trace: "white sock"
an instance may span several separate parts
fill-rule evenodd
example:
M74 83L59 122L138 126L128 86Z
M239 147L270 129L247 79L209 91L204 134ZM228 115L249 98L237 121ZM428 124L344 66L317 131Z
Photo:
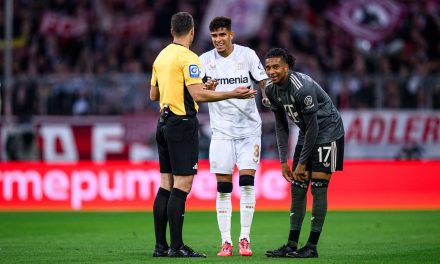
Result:
M223 193L217 192L216 204L217 216L218 224L221 235L222 240L222 244L226 242L230 243L232 246L231 233L231 224L232 210L231 193Z
M256 204L254 186L240 186L241 195L240 204L240 214L241 232L239 240L246 238L250 243L250 231Z

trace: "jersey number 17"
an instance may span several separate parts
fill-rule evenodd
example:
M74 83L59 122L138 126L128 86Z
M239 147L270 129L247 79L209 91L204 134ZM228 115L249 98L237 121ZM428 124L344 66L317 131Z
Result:
M331 146L323 146L318 148L319 158L319 162L327 162L330 154L331 152ZM326 152L325 156L323 161L323 152L326 151Z

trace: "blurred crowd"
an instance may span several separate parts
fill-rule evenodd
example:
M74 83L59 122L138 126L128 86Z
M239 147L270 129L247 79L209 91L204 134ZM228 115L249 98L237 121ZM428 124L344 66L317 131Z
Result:
M37 114L46 115L107 115L141 113L157 110L157 104L148 101L149 74L154 59L159 51L171 41L169 29L171 15L178 11L187 11L194 15L197 31L210 1L186 0L42 0L15 0L14 4L13 35L13 114L26 117ZM280 46L290 51L297 59L296 70L310 75L317 80L330 95L340 109L386 108L391 109L440 109L439 59L440 47L440 10L438 2L432 0L410 1L395 1L403 6L403 14L398 26L386 38L374 43L355 39L330 20L325 13L339 1L299 0L269 0L267 11L262 27L255 36L248 38L237 36L234 42L254 48L262 61L267 50L273 46ZM212 48L209 40L202 40L198 34L193 47L195 52L200 53ZM0 24L5 25L5 8L0 8ZM54 28L54 20L66 23L64 29ZM0 39L4 39L4 27L0 31ZM0 73L4 65L0 64Z
M270 7L265 24L270 26L251 42L256 44L260 56L271 46L280 46L289 49L297 59L297 70L308 74L314 77L332 97L339 109L390 108L415 108L440 107L440 84L438 78L440 66L439 62L440 48L439 42L440 36L440 10L437 2L431 1L395 1L403 6L401 20L393 32L382 40L375 43L355 39L330 20L324 13L338 2L334 1L281 1ZM426 98L428 89L432 89L436 99L432 101L433 105L429 106L430 98Z
M158 104L149 100L149 82L151 67L158 52L172 40L169 32L171 15L179 11L188 11L195 17L196 37L192 49L199 54L213 48L209 38L202 38L200 34L204 17L209 9L210 1L194 0L13 0L13 83L10 96L12 114L18 117L19 123L29 124L33 115L106 115L157 114ZM397 26L393 28L391 33L376 41L370 41L353 36L330 18L329 13L334 7L348 2L333 0L255 0L268 2L262 26L255 35L248 38L235 34L234 42L253 48L263 62L266 51L275 46L283 47L296 57L296 70L308 74L321 84L341 110L354 109L440 109L440 43L440 4L434 0L392 0L402 8ZM5 147L10 160L38 159L38 151L28 125L21 125L6 141ZM267 137L262 143L262 158L278 158L275 137ZM205 122L200 131L200 158L207 158L209 145L209 123ZM0 52L4 47L6 14L3 0L0 9ZM259 106L264 115L263 134L274 134L274 127L267 108ZM376 23L373 14L364 11L362 19L367 23ZM5 90L0 86L0 112L4 113ZM207 112L207 105L202 103L201 112ZM4 73L4 64L0 62L0 75ZM147 139L153 145L155 140Z

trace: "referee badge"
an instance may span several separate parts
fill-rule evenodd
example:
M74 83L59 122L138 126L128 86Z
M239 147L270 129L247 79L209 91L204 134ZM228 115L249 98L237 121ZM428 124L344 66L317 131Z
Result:
M196 64L192 64L190 65L189 66L189 70L190 78L199 78L200 76L200 72L199 68Z

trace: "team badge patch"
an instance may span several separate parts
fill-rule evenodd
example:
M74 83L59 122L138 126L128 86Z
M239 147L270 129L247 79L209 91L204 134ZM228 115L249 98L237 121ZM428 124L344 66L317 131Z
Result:
M310 96L306 96L305 100L304 98L305 109L307 110L313 108L314 106L313 100L311 96L309 95Z
M198 66L194 64L190 64L192 65L189 65L189 70L190 78L199 78L200 76L200 71Z
M311 96L307 96L304 100L304 104L307 106L311 105L313 103L312 98Z
M244 70L244 68L245 64L241 62L237 62L239 63L236 63L236 69L237 71Z

